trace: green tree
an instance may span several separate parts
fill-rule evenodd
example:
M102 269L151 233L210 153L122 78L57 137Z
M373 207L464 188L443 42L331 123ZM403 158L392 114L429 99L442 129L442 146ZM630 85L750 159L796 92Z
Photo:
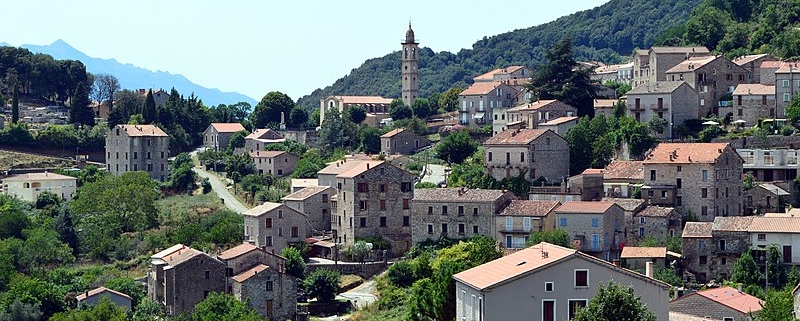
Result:
M438 187L435 183L429 182L420 182L414 185L415 190L416 189L434 189Z
M391 265L388 271L387 275L391 283L398 287L402 287L406 288L411 286L415 282L414 273L414 266L411 262L407 261L400 261Z
M412 104L411 108L414 116L423 119L433 114L437 112L436 111L431 104L428 99L424 98L416 98Z
M292 178L316 178L319 171L323 169L326 165L324 161L317 153L313 153L314 155L310 152L301 157L291 175Z
M228 153L233 153L236 148L243 148L245 145L245 138L251 133L246 130L242 130L244 131L239 131L233 134L230 139L227 148Z
M452 164L459 164L463 162L477 151L477 145L473 139L471 138L466 130L457 130L446 137L439 142L436 147L437 156L435 156Z
M250 199L254 199L257 192L264 188L268 188L274 184L275 179L272 175L268 174L254 174L256 173L247 175L243 178L240 185L242 190L248 193Z
M59 210L57 215L54 220L54 230L58 233L60 241L68 245L72 250L73 256L77 256L78 252L79 238L73 221L73 217L68 206L62 206Z
M127 172L115 177L107 177L99 181L84 185L79 191L77 197L70 202L70 208L77 218L80 226L82 220L89 218L109 217L109 220L119 227L119 232L126 232L141 231L156 226L158 212L155 206L155 202L160 196L156 182L152 180L146 172L139 171L135 172Z
M756 263L749 250L743 252L739 258L734 264L733 270L731 276L731 281L744 284L744 286L762 284L763 276L759 271L760 271Z
M754 176L752 171L748 171L745 175L743 179L742 187L744 191L748 191L756 186L756 180Z
M691 17L686 23L686 33L685 37L688 42L705 46L710 50L714 50L725 35L726 27L730 22L730 18L726 13L719 9L707 4L702 4L692 12Z
M75 124L79 124L91 126L95 125L94 114L90 106L91 102L90 102L86 85L81 81L77 86L73 95L70 100L69 119L70 123Z
M374 127L365 127L360 130L359 134L360 140L360 148L364 153L369 154L376 154L381 152L381 135L385 134L382 129Z
M15 298L15 300L10 303L5 311L0 311L0 321L37 321L41 319L43 314L40 308L40 304L36 302L31 303L27 303Z
M343 148L350 145L350 140L344 119L340 115L337 109L333 108L325 113L325 119L323 120L321 128L319 132L319 145L327 151L337 148Z
M791 124L797 126L800 119L800 95L794 95L790 103L786 108L785 113Z
M370 248L366 241L357 241L348 248L348 251L351 258L356 261L363 262L370 250Z
M346 115L348 120L356 124L360 124L366 119L367 115L366 110L359 105L349 107L345 112L345 116Z
M297 128L303 128L307 126L309 121L309 117L308 112L306 108L302 106L296 106L291 109L289 116L289 123L292 127Z
M767 293L763 307L754 320L763 321L792 320L796 319L793 314L794 304L794 299L791 291L791 287L779 290L773 289Z
M23 245L23 250L20 254L19 259L20 264L30 271L50 265L54 265L70 263L75 259L72 254L72 249L66 244L62 243L59 239L59 234L51 228L44 226L40 226L34 229L24 230L25 238Z
M413 112L411 108L403 103L402 99L394 99L391 103L389 112L392 119L394 121L410 118L413 116Z
M679 276L677 271L673 268L656 267L654 273L654 278L666 283L670 284L674 286L679 286L683 285L683 279Z
M5 293L5 298L16 298L24 303L31 304L39 304L43 317L48 318L52 315L66 310L66 305L64 299L65 294L59 287L52 283L40 279L32 278L25 278L11 284L9 291Z
M186 192L190 193L195 189L196 185L195 183L199 176L193 170L194 162L189 154L184 152L177 155L172 165L169 169L169 186L177 192L181 193Z
M109 109L113 111L114 105L114 98L121 88L119 80L115 76L108 74L101 74L103 73L94 75L94 81L92 89L92 98L100 103L105 102L109 104Z
M302 280L305 276L306 264L302 255L298 249L290 246L283 249L281 255L286 258L285 269L286 267L286 273L293 276L299 280Z
M290 114L295 105L293 100L285 94L277 91L273 91L266 94L255 107L253 112L250 116L250 120L254 128L266 128L270 124L276 124L281 122L281 115L283 112L284 118L290 118Z
M573 56L573 45L571 36L566 36L545 53L546 64L540 66L532 73L531 80L525 87L538 99L555 99L576 107L578 111L578 116L594 116L593 101L596 95L597 87L591 77L594 68L586 68L576 62Z
M455 111L458 107L458 97L460 93L465 89L457 86L449 89L442 94L439 98L438 105L443 108L448 112Z
M134 279L129 277L118 277L109 281L104 285L106 288L121 292L131 297L132 301L132 306L137 306L146 296L146 292L144 287L138 282Z
M333 301L339 289L339 284L340 274L338 271L321 268L310 273L303 281L306 289L308 290L310 297L315 297L318 301L325 302Z
M150 124L154 123L157 119L157 109L152 90L148 90L148 92L145 98L143 108L142 106L141 112L142 120L143 120L142 124Z
M572 247L570 240L569 235L566 230L558 228L554 230L543 230L537 231L532 233L529 239L524 246L528 247L544 242L568 248Z
M0 195L0 217L0 239L13 238L24 239L23 230L28 228L31 224L30 219L24 210L24 205L20 200L10 196L4 195Z
M255 311L248 307L248 302L239 300L232 295L213 292L196 306L192 314L192 321L262 321L265 319Z
M607 285L600 285L597 294L590 300L585 308L579 310L573 320L580 321L602 321L606 320L625 321L643 321L641 320L655 321L657 316L648 310L645 304L641 302L640 298L635 296L633 287L624 287L610 281Z
M225 169L227 177L233 180L234 184L238 184L247 175L255 173L256 171L255 165L251 157L246 152L241 154L235 154L227 157Z

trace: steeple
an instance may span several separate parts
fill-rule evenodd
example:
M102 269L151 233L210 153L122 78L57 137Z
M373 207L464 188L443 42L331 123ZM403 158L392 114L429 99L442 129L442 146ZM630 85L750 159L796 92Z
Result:
M402 43L402 63L401 69L402 77L401 81L402 87L401 98L406 105L411 106L413 102L418 96L419 89L418 66L418 43L415 38L410 22L406 33L405 42Z

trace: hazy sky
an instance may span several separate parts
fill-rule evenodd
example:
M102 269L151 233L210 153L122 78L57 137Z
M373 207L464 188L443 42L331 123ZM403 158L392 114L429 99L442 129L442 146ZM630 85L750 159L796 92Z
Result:
M608 0L524 1L500 2L467 0L451 1L421 0L395 1L273 1L259 0L237 1L171 0L163 1L54 0L50 1L24 0L4 2L0 22L0 41L17 46L24 44L46 45L60 38L91 57L111 58L147 69L182 74L197 84L227 91L237 91L258 100L269 91L281 91L296 99L316 89L329 85L370 58L379 57L399 49L410 19L420 45L439 51L455 52L469 47L480 38L541 24L571 13L599 6Z

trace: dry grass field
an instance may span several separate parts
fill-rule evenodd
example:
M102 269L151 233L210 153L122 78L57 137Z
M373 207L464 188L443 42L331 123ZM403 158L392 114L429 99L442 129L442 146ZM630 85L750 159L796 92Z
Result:
M75 166L75 161L71 159L67 159L15 152L6 150L0 150L0 170L33 168L71 168Z

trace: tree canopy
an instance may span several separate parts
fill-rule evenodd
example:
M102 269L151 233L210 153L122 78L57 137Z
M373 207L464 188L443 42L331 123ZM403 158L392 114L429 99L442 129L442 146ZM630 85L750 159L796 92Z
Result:
M293 100L285 94L277 91L273 91L266 94L256 106L250 116L250 120L254 128L265 128L271 125L273 126L281 122L281 112L284 116L284 121L289 122L291 119L290 114L295 105Z
M641 302L640 298L635 296L633 287L625 287L609 281L606 285L600 285L597 294L590 300L585 308L579 310L573 320L580 321L605 321L609 320L622 321L655 321L657 316L648 310L645 304Z
M453 164L459 164L474 154L477 150L477 144L470 136L467 130L456 130L448 135L437 144L436 149L437 154L436 157Z

